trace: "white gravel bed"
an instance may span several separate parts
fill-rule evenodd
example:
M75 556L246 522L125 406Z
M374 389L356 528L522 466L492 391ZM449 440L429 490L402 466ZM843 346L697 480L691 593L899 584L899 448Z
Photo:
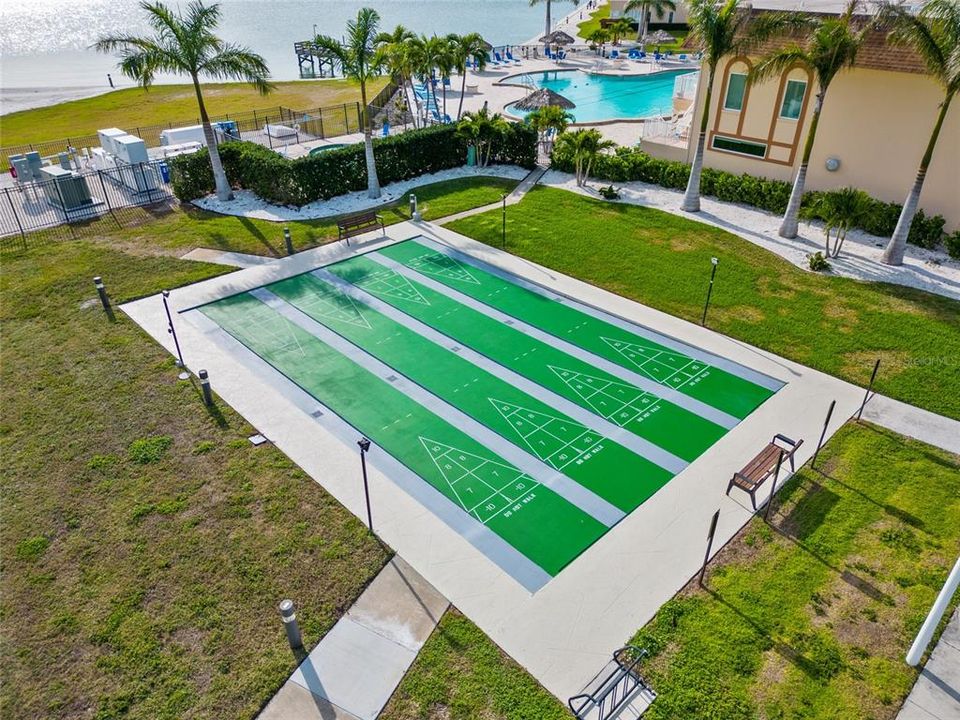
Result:
M777 235L780 217L755 208L702 197L700 213L687 213L681 210L682 192L640 182L614 183L621 195L621 202L651 207L719 227L782 257L801 269L809 271L808 257L818 251L824 251L824 235L821 223L801 221L798 237L788 240ZM848 234L840 256L830 259L831 273L860 280L888 282L915 288L960 300L960 262L951 259L943 251L930 251L908 244L903 266L896 267L881 264L880 258L887 239L852 229ZM592 180L589 188L577 188L574 175L550 170L541 180L539 184L568 190L599 199L596 188L607 183Z
M404 197L414 188L429 184L458 178L486 176L521 180L529 171L513 165L496 165L483 168L465 166L429 174L383 186L381 198L370 199L364 190L310 203L301 207L275 205L264 200L247 190L234 191L234 201L220 202L214 194L197 200L192 203L202 209L222 214L247 217L271 221L290 221L316 219L364 211L388 204Z

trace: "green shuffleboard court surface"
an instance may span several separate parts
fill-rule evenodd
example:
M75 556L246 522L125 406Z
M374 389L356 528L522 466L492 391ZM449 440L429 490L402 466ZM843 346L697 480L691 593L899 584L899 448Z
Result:
M200 311L253 352L401 462L430 485L549 574L555 575L608 529L585 512L537 482L457 428L431 412L389 384L290 321L247 292L202 307Z
M632 511L673 477L673 473L614 442L443 347L349 296L334 286L308 273L266 287L276 295L470 417L474 419L625 512Z
M640 437L689 462L693 460L726 433L724 428L698 415L627 383L585 362L401 275L364 255L326 267L328 271L501 365Z
M748 415L776 392L725 370L710 365L660 343L656 339L626 330L617 325L504 278L472 263L461 262L414 239L382 249L378 253L500 311L520 319L526 323L659 383L677 390L740 419Z
M296 393L298 408L315 400L331 412L312 414L341 440L355 433L368 437L388 461L385 468L392 479L528 589L535 591L708 449L780 387L777 383L742 367L565 298L560 299L532 284L427 241L409 240L195 308L196 322L214 330L211 321L240 345L219 335L228 352L278 391Z

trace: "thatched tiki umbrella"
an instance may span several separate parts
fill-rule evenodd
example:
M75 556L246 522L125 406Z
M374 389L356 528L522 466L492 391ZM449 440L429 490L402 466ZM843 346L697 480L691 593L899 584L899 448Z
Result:
M669 33L663 30L658 30L654 33L645 35L642 40L644 45L657 45L657 50L658 52L661 44L669 44L675 42L675 38Z
M561 45L567 45L572 44L576 41L572 36L562 31L557 30L546 35L540 38L539 41L546 44Z
M518 109L526 111L532 111L549 106L557 106L566 109L571 109L575 107L574 103L568 99L548 88L542 88L531 93L513 105Z

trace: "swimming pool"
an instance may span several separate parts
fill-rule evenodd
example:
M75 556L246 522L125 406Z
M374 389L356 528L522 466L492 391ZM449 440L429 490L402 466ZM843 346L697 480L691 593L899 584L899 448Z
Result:
M577 123L587 123L618 119L637 119L671 114L674 85L677 77L690 74L693 70L686 69L644 75L622 76L590 74L577 70L547 71L517 76L511 79L515 83L547 88L556 92L573 102L576 107L570 110ZM507 112L515 116L524 116L529 113L508 105Z
M318 155L328 151L341 148L346 147L346 144L341 143L337 144L331 144L318 146L313 148L309 151L309 155L312 156Z

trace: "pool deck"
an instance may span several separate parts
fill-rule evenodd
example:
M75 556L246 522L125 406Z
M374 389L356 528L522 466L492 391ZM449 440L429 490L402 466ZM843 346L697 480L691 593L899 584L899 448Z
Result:
M838 401L830 434L859 407L862 389L704 328L625 299L428 223L406 222L358 238L349 245L331 244L172 291L170 302L174 311L282 279L398 241L420 235L470 254L486 262L783 381L787 385L602 538L540 590L532 594L391 480L393 461L375 448L368 454L374 522L378 535L438 590L561 700L579 692L638 628L696 572L703 557L707 525L714 511L721 510L714 551L718 551L752 516L748 497L740 493L724 494L729 477L770 440L774 431L806 440L796 459L801 465L813 454L830 400ZM186 363L193 370L208 369L214 391L352 512L366 518L354 436L330 431L330 414L319 419L302 410L295 397L278 391L253 366L236 362L203 330L180 315L174 317ZM126 304L121 308L170 352L173 348L159 295ZM758 494L758 503L765 501L769 483Z

